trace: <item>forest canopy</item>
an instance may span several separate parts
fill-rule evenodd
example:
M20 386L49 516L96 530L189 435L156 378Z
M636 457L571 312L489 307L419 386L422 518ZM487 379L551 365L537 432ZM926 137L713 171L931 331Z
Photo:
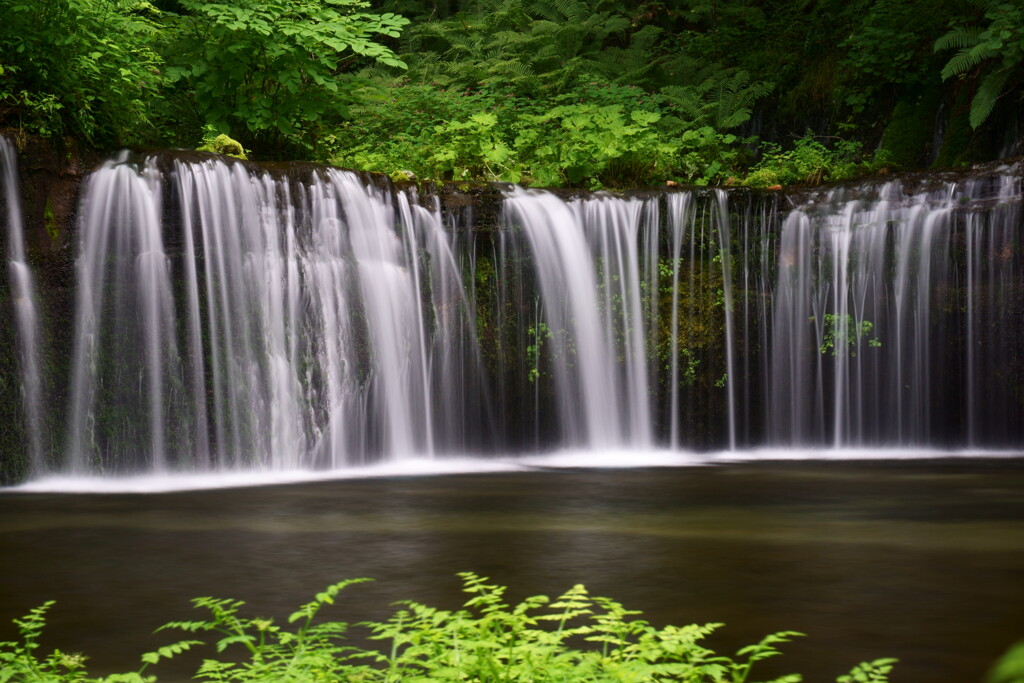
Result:
M70 137L102 151L121 146L199 147L227 134L258 159L307 159L424 180L502 180L544 186L619 187L666 183L778 185L820 182L895 169L951 166L1022 153L1024 124L1018 113L1024 89L1024 5L996 0L672 0L639 4L602 0L152 0L0 0L0 126L41 137Z

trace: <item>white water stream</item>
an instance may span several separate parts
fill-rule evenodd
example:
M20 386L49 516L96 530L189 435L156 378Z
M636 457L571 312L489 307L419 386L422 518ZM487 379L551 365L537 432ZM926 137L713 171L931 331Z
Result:
M441 208L441 199L375 184L351 172L309 166L278 174L238 162L122 155L91 174L81 192L70 370L66 379L47 376L38 359L40 325L23 243L14 150L5 142L0 147L26 439L34 476L252 472L361 471L376 464L487 456L523 467L523 450L585 453L592 464L615 452L636 466L654 458L684 465L721 459L687 452L777 454L800 448L819 457L901 447L912 453L1024 448L1024 404L1019 393L1024 365L1020 169L1005 168L959 180L908 179L814 191L797 200L722 191L678 191L623 196L603 193L568 200L548 191L504 189L499 225L479 228L469 214ZM41 386L66 381L66 403L44 404ZM45 423L64 425L51 447L42 442Z
M44 471L43 426L43 392L40 359L40 338L36 291L32 272L26 260L20 193L17 169L17 154L15 146L6 138L0 135L0 187L6 202L6 226L8 273L17 334L21 397L25 416L25 432L31 470L38 473Z

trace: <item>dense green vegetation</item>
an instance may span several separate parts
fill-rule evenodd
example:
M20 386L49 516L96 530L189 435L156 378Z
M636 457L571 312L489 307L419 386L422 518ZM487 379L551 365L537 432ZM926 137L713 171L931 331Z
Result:
M223 133L238 141L255 159L306 158L417 179L502 180L540 185L621 186L674 182L771 186L790 183L814 183L902 168L950 166L1019 152L1024 137L1017 112L1024 89L1024 7L998 0L671 0L636 3L603 0L134 0L0 0L0 125L34 135L75 137L103 151L119 145L164 145L194 148Z
M701 642L722 624L654 627L614 600L591 595L579 584L553 601L544 596L532 596L513 606L503 600L506 588L470 573L463 573L463 591L469 595L462 609L451 611L406 601L388 621L355 625L383 646L366 650L344 640L352 628L348 623L319 620L319 612L345 588L366 579L344 581L328 587L291 615L284 626L267 619L242 616L242 601L204 597L192 601L205 614L200 620L172 622L159 629L186 632L190 637L142 655L139 670L90 679L85 656L55 650L41 657L39 642L50 602L15 620L21 640L0 644L0 681L64 683L94 681L106 683L145 683L157 680L148 667L212 643L218 654L231 650L222 660L205 655L193 679L204 681L307 683L311 681L680 681L690 683L745 683L756 663L780 654L778 647L800 634L791 631L772 634L729 657L715 653ZM896 660L884 659L859 664L847 675L838 678L838 683L885 683ZM795 674L774 678L772 683L798 683L802 678Z

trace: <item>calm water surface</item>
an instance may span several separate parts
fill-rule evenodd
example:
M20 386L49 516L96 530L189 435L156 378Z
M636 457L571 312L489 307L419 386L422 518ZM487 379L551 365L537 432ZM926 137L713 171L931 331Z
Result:
M688 468L547 471L330 481L268 487L152 494L0 494L0 641L14 634L9 620L48 599L54 599L46 645L89 654L94 673L134 669L140 653L176 639L173 633L150 634L165 621L192 617L189 598L202 595L246 599L254 614L283 617L325 585L347 577L375 577L375 583L350 587L329 615L347 621L388 616L393 600L412 599L450 608L462 603L456 571L471 570L511 586L508 597L560 593L577 582L643 612L655 624L721 621L728 625L710 644L730 651L781 628L803 631L809 636L785 647L784 656L761 669L762 675L800 671L808 681L830 681L861 660L891 655L902 659L893 682L962 683L981 680L993 659L1024 634L1024 459L973 459L940 461L751 463ZM183 661L155 669L162 681L184 679L196 662Z

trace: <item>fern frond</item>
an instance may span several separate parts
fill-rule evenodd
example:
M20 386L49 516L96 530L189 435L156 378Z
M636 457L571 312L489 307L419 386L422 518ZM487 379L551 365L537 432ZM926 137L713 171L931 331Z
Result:
M650 24L631 34L629 46L630 50L648 53L657 42L663 32L663 28Z
M668 86L662 89L662 93L674 104L680 109L681 113L692 118L697 119L703 115L703 110L704 99L697 89L692 86Z
M994 11L1003 0L968 0L968 4L974 5L975 7L984 12Z
M987 48L983 45L979 45L972 48L965 48L961 50L943 67L941 74L942 79L946 80L953 76L960 75L969 71L977 66L986 59L995 56L996 53L992 50Z
M971 127L977 129L990 115L1003 91L1011 73L1011 69L1001 69L989 74L982 80L972 101L969 117Z
M586 3L580 0L551 0L556 6L558 11L568 23L582 23L591 12Z
M518 61L499 62L497 67L493 69L494 72L503 75L512 77L516 79L529 79L535 77L535 73L530 66Z
M934 47L934 51L937 52L949 49L962 49L974 47L980 42L980 36L982 29L975 27L959 27L950 31L935 41Z

